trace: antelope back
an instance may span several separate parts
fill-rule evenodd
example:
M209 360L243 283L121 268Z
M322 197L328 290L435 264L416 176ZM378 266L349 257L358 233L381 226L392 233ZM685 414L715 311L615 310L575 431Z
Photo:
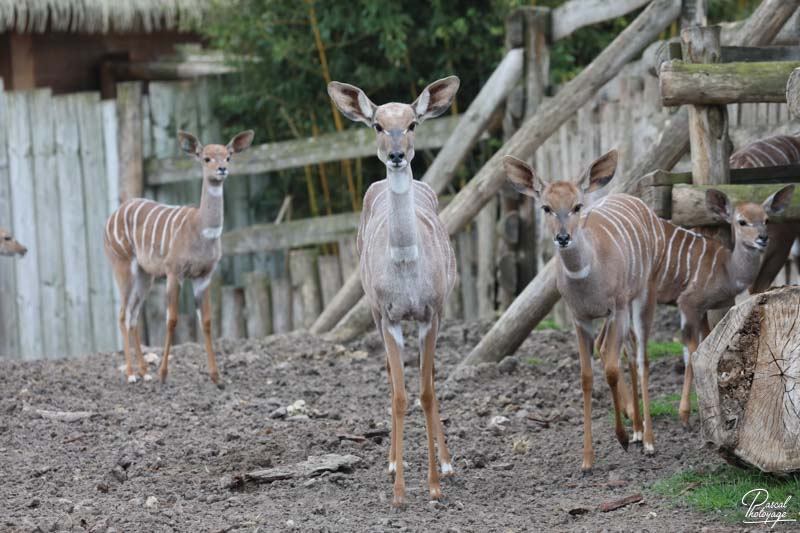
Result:
M422 263L429 271L420 274L428 276L441 276L445 299L450 295L456 280L456 262L448 233L438 217L438 200L436 194L427 184L413 179L413 196L417 225L419 254L423 259ZM357 248L360 258L362 282L366 293L372 291L372 273L370 267L374 256L389 257L389 247L388 216L390 216L389 197L390 192L387 180L382 180L372 184L366 192L363 203L363 208L357 235ZM376 295L372 294L372 301L376 301Z
M731 155L729 161L731 168L752 168L796 164L800 163L800 141L797 137L785 135L777 135L754 141L742 147Z

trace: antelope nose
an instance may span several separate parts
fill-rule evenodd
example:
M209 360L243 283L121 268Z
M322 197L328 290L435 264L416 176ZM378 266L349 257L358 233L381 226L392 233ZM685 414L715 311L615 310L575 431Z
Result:
M24 256L26 254L28 250L25 246L21 246L19 252L20 256Z
M394 151L389 153L389 158L391 162L397 164L401 162L404 158L404 153L400 151Z
M227 168L225 167L218 167L217 172L218 174L222 174L223 175L227 174Z
M570 235L566 233L558 233L555 238L556 241L558 245L562 247L566 247L569 243L571 239L570 240Z
M767 244L769 238L767 234L761 234L758 236L758 240L763 244Z

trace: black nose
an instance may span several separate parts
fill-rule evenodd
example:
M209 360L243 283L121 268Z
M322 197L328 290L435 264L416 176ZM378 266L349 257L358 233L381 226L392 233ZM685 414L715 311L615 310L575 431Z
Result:
M566 246L570 241L570 235L566 233L558 233L556 236L556 242L561 246Z
M218 167L217 172L219 174L227 174L227 168L225 167Z
M767 234L761 234L758 236L758 240L763 242L765 244L768 242L769 238Z
M389 158L392 163L400 163L404 158L404 153L399 151L394 151L389 153Z

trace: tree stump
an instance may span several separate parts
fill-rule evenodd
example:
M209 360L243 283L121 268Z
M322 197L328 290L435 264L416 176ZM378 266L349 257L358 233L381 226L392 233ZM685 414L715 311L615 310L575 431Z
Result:
M754 467L765 472L784 474L800 471L800 286L786 286L756 295L730 310L693 355L697 396L704 436L716 445L722 456L733 465Z

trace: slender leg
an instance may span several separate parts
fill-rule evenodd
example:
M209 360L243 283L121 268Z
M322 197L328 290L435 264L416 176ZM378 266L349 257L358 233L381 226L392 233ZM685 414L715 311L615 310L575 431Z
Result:
M691 389L693 377L693 370L691 358L692 354L696 351L699 344L699 334L700 314L694 307L684 303L679 299L679 308L681 312L681 319L682 339L685 346L687 355L685 369L684 380L679 408L679 416L684 427L688 427L691 408Z
M205 289L203 293L201 305L201 324L204 335L205 347L207 352L209 373L213 383L219 387L223 386L220 378L213 345L211 326L211 307L209 290Z
M117 283L122 299L122 303L119 315L119 325L123 341L123 349L126 365L126 374L128 383L136 383L136 378L133 369L130 352L130 344L128 322L129 311L128 313L129 301L133 288L132 278L130 272L130 265L114 262L113 266Z
M582 470L585 474L591 471L593 465L594 453L593 455L591 408L593 380L592 367L593 331L590 323L584 323L576 320L575 326L580 357L581 375L581 385L583 396L583 449Z
M435 345L438 332L438 318L435 314L429 324L420 324L420 350L421 354L420 375L420 402L425 416L428 450L428 481L431 500L439 500L442 495L436 461L435 441L437 433L441 432L435 407L436 397L433 375L434 369Z
M433 399L434 418L437 423L436 429L436 433L438 449L438 454L442 477L446 478L454 476L454 470L451 461L451 457L447 446L445 440L439 408L439 402L435 393ZM435 363L434 363L431 377L431 381L435 383Z
M128 383L136 383L136 377L133 368L130 353L130 341L128 333L126 314L126 305L124 302L121 307L119 318L120 329L122 334L124 355L126 364L126 374Z
M650 455L655 454L653 428L651 418L649 396L649 359L647 351L647 341L649 337L656 305L656 289L652 287L647 296L642 300L634 300L633 305L633 327L634 335L638 340L636 348L636 363L642 394L642 403L644 415L644 431L642 436L644 453Z
M618 440L624 449L628 449L628 436L621 418L621 405L619 389L619 378L620 374L619 359L623 334L627 336L627 328L623 327L628 319L628 311L624 309L618 309L613 318L608 320L608 330L606 336L606 349L603 358L606 380L611 390L615 417L615 431Z
M394 475L396 470L396 453L395 440L396 436L395 427L395 417L392 416L390 427L390 446L388 472L390 476ZM379 312L372 308L372 316L377 329L385 345L384 334L382 323L382 318ZM393 383L391 369L387 354L386 366L390 396L390 400L391 402L394 396L393 391Z
M402 334L399 325L390 325L383 323L382 327L383 335L387 353L388 365L390 369L392 384L392 400L393 438L395 449L395 471L393 507L400 508L405 507L405 490L403 456L403 439L404 421L407 405L407 397L404 383L403 362L401 353L402 343Z
M177 323L180 286L180 282L177 277L170 274L167 278L167 325L166 338L163 356L159 372L160 379L163 384L166 380L168 371L168 362L173 333Z
M129 322L129 329L139 367L139 371L144 381L149 381L153 378L149 373L148 368L143 356L140 343L138 336L138 319L140 315L142 305L152 285L152 277L140 270L136 275L136 282L134 283L135 297L130 313Z
M633 430L632 442L641 444L643 431L641 414L639 408L638 396L639 397L637 380L638 374L636 357L638 344L633 337L629 337L625 345L626 354L631 383L631 390L629 391L626 383L621 379L620 388L628 417L632 420Z

